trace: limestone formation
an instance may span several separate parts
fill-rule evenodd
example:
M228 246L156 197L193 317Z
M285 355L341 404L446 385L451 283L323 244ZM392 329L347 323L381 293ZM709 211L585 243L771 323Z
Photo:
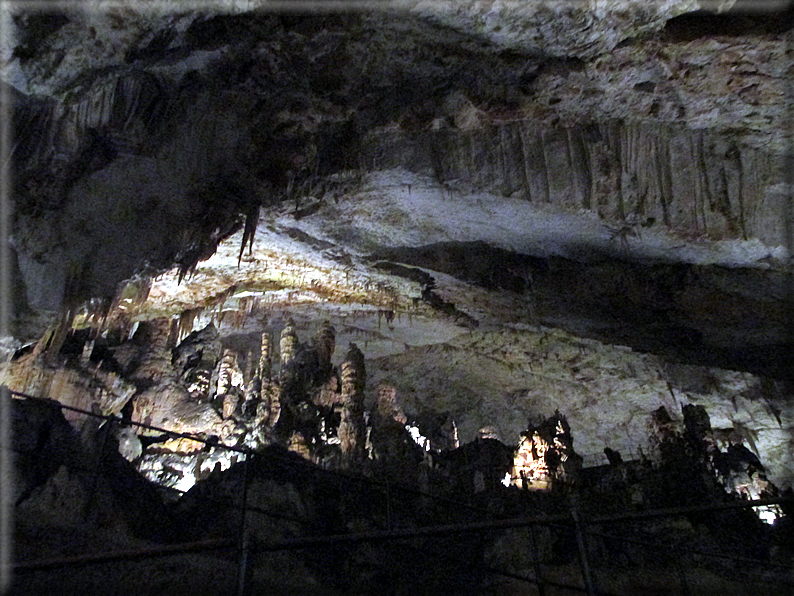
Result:
M216 392L219 396L227 393L234 387L240 387L243 382L243 376L237 362L237 354L231 350L225 349L222 357L219 363L217 375L218 380Z
M117 415L137 390L135 386L121 375L105 370L95 365L82 366L78 364L53 366L37 355L30 352L0 368L0 383L14 390L30 395L55 399L66 405L88 411L92 410L92 404L96 404L104 415ZM77 412L65 411L64 415L76 428L80 428L85 421L85 417Z
M290 366L294 360L300 347L300 343L295 328L295 322L291 317L281 332L279 345L280 351L281 378L285 377Z
M570 485L575 481L582 464L582 458L573 451L573 441L566 418L557 411L554 415L546 419L537 426L533 425L523 434L515 454L512 476L512 481L517 487L538 490L558 489Z
M778 488L766 477L766 471L758 456L744 445L744 438L740 432L729 433L727 448L723 452L711 426L710 418L704 406L685 403L682 407L683 421L673 420L664 408L659 408L650 416L651 437L656 466L669 475L689 475L693 487L699 487L706 479L719 482L726 492L753 499L777 496ZM676 480L686 485L687 478Z
M365 452L366 430L364 415L364 390L366 382L366 374L363 354L352 341L341 368L341 391L343 404L338 434L343 455L346 461L351 462L361 458Z
M140 363L131 376L132 380L140 383L149 384L168 380L174 377L174 370L172 366L171 350L168 345L171 328L171 322L169 318L162 318L149 321L144 321L140 323L133 337L135 343L144 347Z
M679 460L685 456L686 451L681 440L681 435L677 422L673 420L665 407L661 406L652 412L648 422L651 451L651 458L660 465L669 462Z
M199 433L214 434L220 437L223 421L219 413L207 402L198 401L181 385L174 383L168 383L155 386L137 395L133 401L132 422L141 423L176 432ZM159 434L155 431L141 430L141 434Z
M114 425L116 438L118 442L118 449L120 454L129 461L133 462L142 455L143 450L141 442L137 434L135 427L131 426L122 426Z
M290 437L288 444L288 449L293 452L307 459L311 460L312 458L311 449L308 441L302 433L298 432L293 432Z
M0 338L1 383L112 419L69 412L54 425L12 406L15 429L17 536L31 525L17 564L250 535L252 546L327 536L358 535L558 514L581 507L583 518L777 495L776 483L792 483L791 250L791 2L736 0L378 1L374 10L274 13L248 1L222 0L205 9L149 10L147 3L91 3L92 11L2 11L3 122L14 123L1 167L16 201L8 241L9 337ZM595 581L644 593L646 575L658 593L685 591L696 581L724 593L780 593L788 560L791 519L767 529L751 515L724 510L643 522L642 515L590 530L580 551L569 523L461 534L447 539L347 542L341 547L251 556L244 580L228 549L164 559L21 571L18 593L102 593L114 586L152 591L283 593L413 593L515 593L519 574L558 580L574 573L577 556L592 557ZM566 418L558 414L525 429L527 414L564 410L591 467L581 473ZM131 463L169 496L136 501ZM119 533L120 520L156 528L157 536ZM147 518L166 497L175 527ZM113 495L131 512L125 517L92 501ZM131 420L197 436L184 439L126 424ZM220 442L260 451L245 464ZM368 356L353 346L337 369L333 352L352 339ZM289 316L316 333L299 339L294 321ZM731 555L753 561L737 574ZM499 442L524 430L519 447ZM680 544L699 554L676 559ZM245 494L256 511L239 511ZM100 539L118 533L120 545Z
M379 385L377 390L376 411L379 416L384 419L390 419L404 426L408 422L405 414L397 402L397 392L396 388L390 385Z
M215 388L211 386L213 375L222 353L222 346L217 328L211 323L199 331L190 333L174 350L173 360L176 371L181 377L189 392L197 398L209 401L214 395Z
M366 383L366 373L363 355L356 344L351 342L344 361L341 366L341 392L346 403L353 402L359 404L363 403L364 394L364 390Z
M239 398L236 393L228 393L223 396L222 409L222 418L225 420L235 416Z
M321 369L329 369L331 365L331 360L333 356L335 347L335 330L328 320L325 320L316 334L314 343Z
M488 425L480 428L477 432L478 438L483 439L490 439L501 440L501 438L497 428L492 425Z
M272 362L271 345L270 334L267 332L263 332L261 336L260 349L260 357L258 370L260 378L264 381L270 379Z

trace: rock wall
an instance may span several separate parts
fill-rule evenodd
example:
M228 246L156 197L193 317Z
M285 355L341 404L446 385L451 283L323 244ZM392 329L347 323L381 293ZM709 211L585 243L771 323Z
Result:
M637 225L664 225L690 237L758 239L775 247L785 243L786 196L781 158L770 152L743 144L722 133L660 122L617 120L540 126L529 120L487 125L471 130L446 129L416 133L391 130L370 134L366 147L367 159L382 167L400 166L416 171L430 171L439 183L454 186L455 179L508 196L520 196L532 202L570 210L593 210L606 219L624 221Z

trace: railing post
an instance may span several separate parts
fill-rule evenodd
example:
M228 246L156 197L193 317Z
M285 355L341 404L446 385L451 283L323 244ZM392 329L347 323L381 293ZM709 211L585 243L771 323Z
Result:
M105 452L106 452L109 438L113 430L112 426L115 420L113 416L102 416L93 413L89 415L105 419L97 429L97 433L101 438L97 436L90 438L90 440L99 439L99 444L93 446L97 451L95 455L94 472L91 478L91 489L89 497L86 504L87 509L85 514L92 515L97 511L99 477L104 474Z
M385 490L386 502L387 531L392 529L391 493L388 476L386 478Z
M680 550L676 557L676 567L679 577L681 584L681 592L683 596L690 596L690 592L685 572L685 567L682 563L682 559L685 555Z
M238 585L237 596L245 596L247 591L249 567L249 557L250 543L246 525L247 519L247 497L251 454L250 450L246 451L243 466L243 479L241 513L238 549L239 547Z
M11 563L13 551L11 537L13 531L12 522L12 497L15 488L9 484L12 480L11 427L11 396L7 386L3 385L0 388L0 476L3 480L4 486L0 493L0 593L6 593L10 586L12 578ZM1 138L0 142L5 142Z
M587 549L584 533L583 524L577 510L573 508L572 512L579 555L583 578L588 596L597 596L597 591L594 579L589 564Z
M528 526L529 531L531 551L531 556L533 561L537 590L539 596L545 596L545 588L542 573L539 548L538 550L533 524Z

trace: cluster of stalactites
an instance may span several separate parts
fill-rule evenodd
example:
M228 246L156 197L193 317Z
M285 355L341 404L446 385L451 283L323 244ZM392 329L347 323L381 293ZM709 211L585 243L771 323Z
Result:
M514 464L511 483L521 488L546 490L568 485L575 480L582 463L582 458L574 452L572 435L566 418L558 412L537 425L530 425L529 429L523 433L514 457Z

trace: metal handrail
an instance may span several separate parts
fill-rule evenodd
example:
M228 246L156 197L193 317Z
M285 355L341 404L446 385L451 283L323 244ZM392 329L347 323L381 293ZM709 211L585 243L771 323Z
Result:
M331 544L413 539L443 535L544 525L554 526L572 521L569 514L547 515L528 518L524 517L408 529L390 529L386 531L297 538L268 544L241 542L240 538L245 535L245 511L258 509L247 505L245 499L240 507L227 504L234 509L241 508L241 533L236 539L219 539L102 554L17 563L12 567L16 571L28 571L112 561L165 556L178 553L218 549L239 546L241 561L250 552L270 552L327 546ZM774 499L708 504L602 516L587 519L586 524L608 524L635 520L682 515L688 513L748 508L794 502L794 498L783 497ZM308 461L291 459L288 463L310 466L313 472L331 474L375 486L429 497L492 516L493 512L398 484L380 482L371 478L337 470L328 470L317 466ZM145 424L125 421L125 423L152 430L174 437L186 438L250 456L256 452L252 449L236 447L188 433L180 433ZM116 417L99 414L63 404L55 400L33 396L3 387L10 393L24 398L56 404L62 408L116 423L120 422ZM488 568L482 568L486 571L529 581L534 581L519 575ZM240 578L240 594L245 590L244 566ZM559 584L557 587L581 591L588 591L584 588ZM602 534L585 529L583 533ZM621 539L607 534L603 536L615 539ZM543 580L548 585L556 584ZM625 542L636 542L626 538ZM788 567L772 564L777 567Z

